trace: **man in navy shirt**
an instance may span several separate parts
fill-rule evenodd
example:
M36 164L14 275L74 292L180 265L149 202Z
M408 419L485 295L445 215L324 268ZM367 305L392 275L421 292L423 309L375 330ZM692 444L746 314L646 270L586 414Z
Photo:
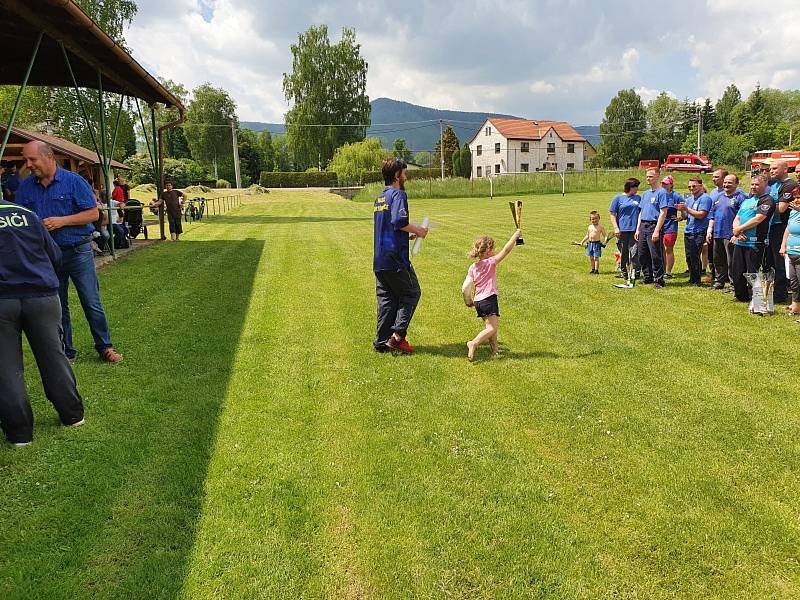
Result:
M788 163L784 160L780 159L773 162L770 166L770 172L769 193L775 204L775 210L771 223L769 233L769 245L766 256L766 266L775 268L774 303L784 303L788 298L788 279L786 275L785 261L779 252L788 222L789 214L789 204L793 199L793 191L798 182L788 176Z
M61 259L61 252L36 215L31 211L17 205L3 202L0 206L0 282L0 426L9 441L16 446L25 446L31 443L33 431L33 415L26 388L21 337L23 331L28 340L38 367L46 396L54 406L64 426L78 426L83 424L84 411L82 401L77 391L75 378L62 346L61 335L61 309L58 297L59 281L54 269Z
M757 175L751 179L751 196L743 201L733 222L731 242L735 243L730 270L735 296L738 301L749 302L751 298L751 291L744 276L745 273L755 273L765 268L765 255L769 238L770 223L775 211L775 203L769 192L768 178L764 175Z
M406 353L413 353L413 348L406 338L407 331L421 295L420 287L409 257L409 234L424 238L427 234L427 228L410 223L407 196L404 190L407 164L400 159L390 158L384 161L382 170L386 187L374 203L374 252L373 269L376 279L377 315L377 335L374 344L375 351L395 350Z
M737 175L729 174L724 177L723 186L724 193L718 196L713 202L706 236L706 240L709 246L713 246L713 263L715 278L714 289L723 289L726 283L732 281L730 275L730 268L733 250L733 246L731 242L733 221L745 196L738 188L739 180Z
M650 186L649 190L645 191L642 197L642 206L635 238L637 242L637 249L640 265L643 272L643 283L654 283L656 288L664 288L664 282L663 245L661 239L661 234L671 200L659 183L659 174L657 170L651 169L647 171L646 178Z
M686 260L690 272L689 285L701 286L702 258L702 253L707 233L710 212L712 205L712 201L709 195L704 192L702 181L699 177L692 177L687 184L690 194L678 208L688 219L684 233Z
M113 349L106 317L100 298L99 287L91 244L94 222L98 220L98 211L94 195L85 178L57 166L52 149L44 142L34 141L24 145L23 156L32 175L21 183L17 193L16 202L36 213L63 253L62 265L58 272L60 285L59 289L62 311L64 350L70 361L78 355L72 340L72 329L68 301L69 280L74 283L95 343L95 348L102 360L112 363L121 362L122 356Z

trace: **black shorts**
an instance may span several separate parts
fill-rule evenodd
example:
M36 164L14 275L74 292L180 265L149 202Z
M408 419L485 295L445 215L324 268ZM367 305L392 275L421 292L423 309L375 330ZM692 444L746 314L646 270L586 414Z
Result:
M167 216L170 234L183 234L182 225L182 215L180 214L175 215L168 213Z
M491 316L500 316L498 302L498 298L496 294L490 296L474 303L478 318L485 318Z

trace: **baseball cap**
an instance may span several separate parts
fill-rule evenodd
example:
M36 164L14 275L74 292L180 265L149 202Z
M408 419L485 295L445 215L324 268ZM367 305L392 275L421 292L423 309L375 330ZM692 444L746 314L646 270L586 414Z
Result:
M672 185L674 184L674 180L672 176L671 175L667 175L662 179L661 183L664 184L668 185Z

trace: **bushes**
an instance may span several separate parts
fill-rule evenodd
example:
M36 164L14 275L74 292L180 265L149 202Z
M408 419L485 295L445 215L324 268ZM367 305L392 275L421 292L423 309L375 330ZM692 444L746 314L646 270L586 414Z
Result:
M194 183L205 182L210 178L207 171L195 161L190 159L182 159L164 158L164 175L165 181L171 181L176 188L183 188ZM126 164L132 169L128 177L129 182L134 185L145 183L151 183L155 181L155 177L149 156L143 155L135 155L127 159Z
M218 179L216 182L215 187L218 189L227 189L231 188L231 183L228 181L224 179Z
M337 177L336 173L330 172L312 172L308 173L298 172L272 172L262 171L260 178L260 186L267 188L277 188L284 187L288 188L297 187L335 187L337 184Z

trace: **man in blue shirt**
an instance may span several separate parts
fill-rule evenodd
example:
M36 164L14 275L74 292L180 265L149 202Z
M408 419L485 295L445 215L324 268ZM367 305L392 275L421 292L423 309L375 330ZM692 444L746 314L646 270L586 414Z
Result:
M614 197L609 207L610 217L617 243L617 247L620 253L620 277L624 277L628 270L628 264L632 257L634 270L638 273L639 269L638 257L635 251L635 242L634 237L640 212L641 198L637 193L641 182L635 178L628 178L624 184L624 193Z
M648 169L646 176L650 189L644 192L642 199L642 207L639 217L639 221L635 238L637 242L637 249L640 265L643 272L643 283L654 283L655 288L664 288L663 246L661 238L661 234L671 200L659 183L659 172L654 169Z
M714 203L724 192L724 178L729 174L727 170L723 169L717 169L712 174L712 180L715 187L708 194L712 201L712 208ZM714 251L713 244L705 244L702 253L702 270L704 275L707 267L710 273L708 280L709 283L713 280L714 270L714 257L713 253Z
M413 347L406 339L407 331L421 295L420 287L409 257L409 244L410 234L422 238L427 236L427 228L410 223L407 196L404 189L407 164L400 159L390 158L384 161L382 171L386 187L374 203L374 250L373 269L376 279L377 315L377 335L373 347L379 352L394 350L409 354L413 352Z
M686 260L690 272L689 285L701 286L702 261L701 256L706 237L712 201L709 195L704 192L701 177L692 177L687 184L690 194L678 208L688 220L684 231Z
M55 408L64 426L78 426L83 424L84 410L71 367L64 353L60 335L61 311L58 295L59 281L54 269L61 259L61 252L34 213L20 206L3 202L0 206L0 282L0 426L9 442L17 446L25 446L31 443L33 431L33 415L26 388L21 336L23 332L28 340L38 367L46 396Z
M737 175L729 174L724 177L723 186L724 192L713 201L706 237L707 244L713 247L713 263L715 278L714 289L723 289L726 283L731 282L730 269L733 250L733 246L731 242L733 221L745 196L738 188L739 180Z
M733 224L731 241L735 244L731 264L731 275L735 297L738 301L749 302L751 298L751 291L744 276L745 273L755 273L765 268L765 254L769 238L770 223L775 211L775 204L769 193L768 178L764 175L755 175L751 181L751 196L742 202Z
M78 355L72 340L72 329L68 301L69 280L73 281L91 331L97 352L102 360L112 363L121 362L122 356L113 349L106 317L100 298L99 285L94 263L94 255L90 244L94 230L92 223L98 220L98 211L93 192L86 181L78 175L57 166L52 149L44 142L34 141L24 145L23 156L32 174L19 185L16 202L36 213L63 253L62 265L58 272L60 285L59 289L62 311L64 350L70 361Z
M789 204L793 199L793 191L798 182L788 176L788 163L784 160L780 159L774 161L770 166L770 172L769 193L775 204L775 211L770 225L769 238L769 247L767 253L766 269L773 267L775 270L774 303L784 303L788 298L788 279L786 275L785 260L779 253L789 216Z

